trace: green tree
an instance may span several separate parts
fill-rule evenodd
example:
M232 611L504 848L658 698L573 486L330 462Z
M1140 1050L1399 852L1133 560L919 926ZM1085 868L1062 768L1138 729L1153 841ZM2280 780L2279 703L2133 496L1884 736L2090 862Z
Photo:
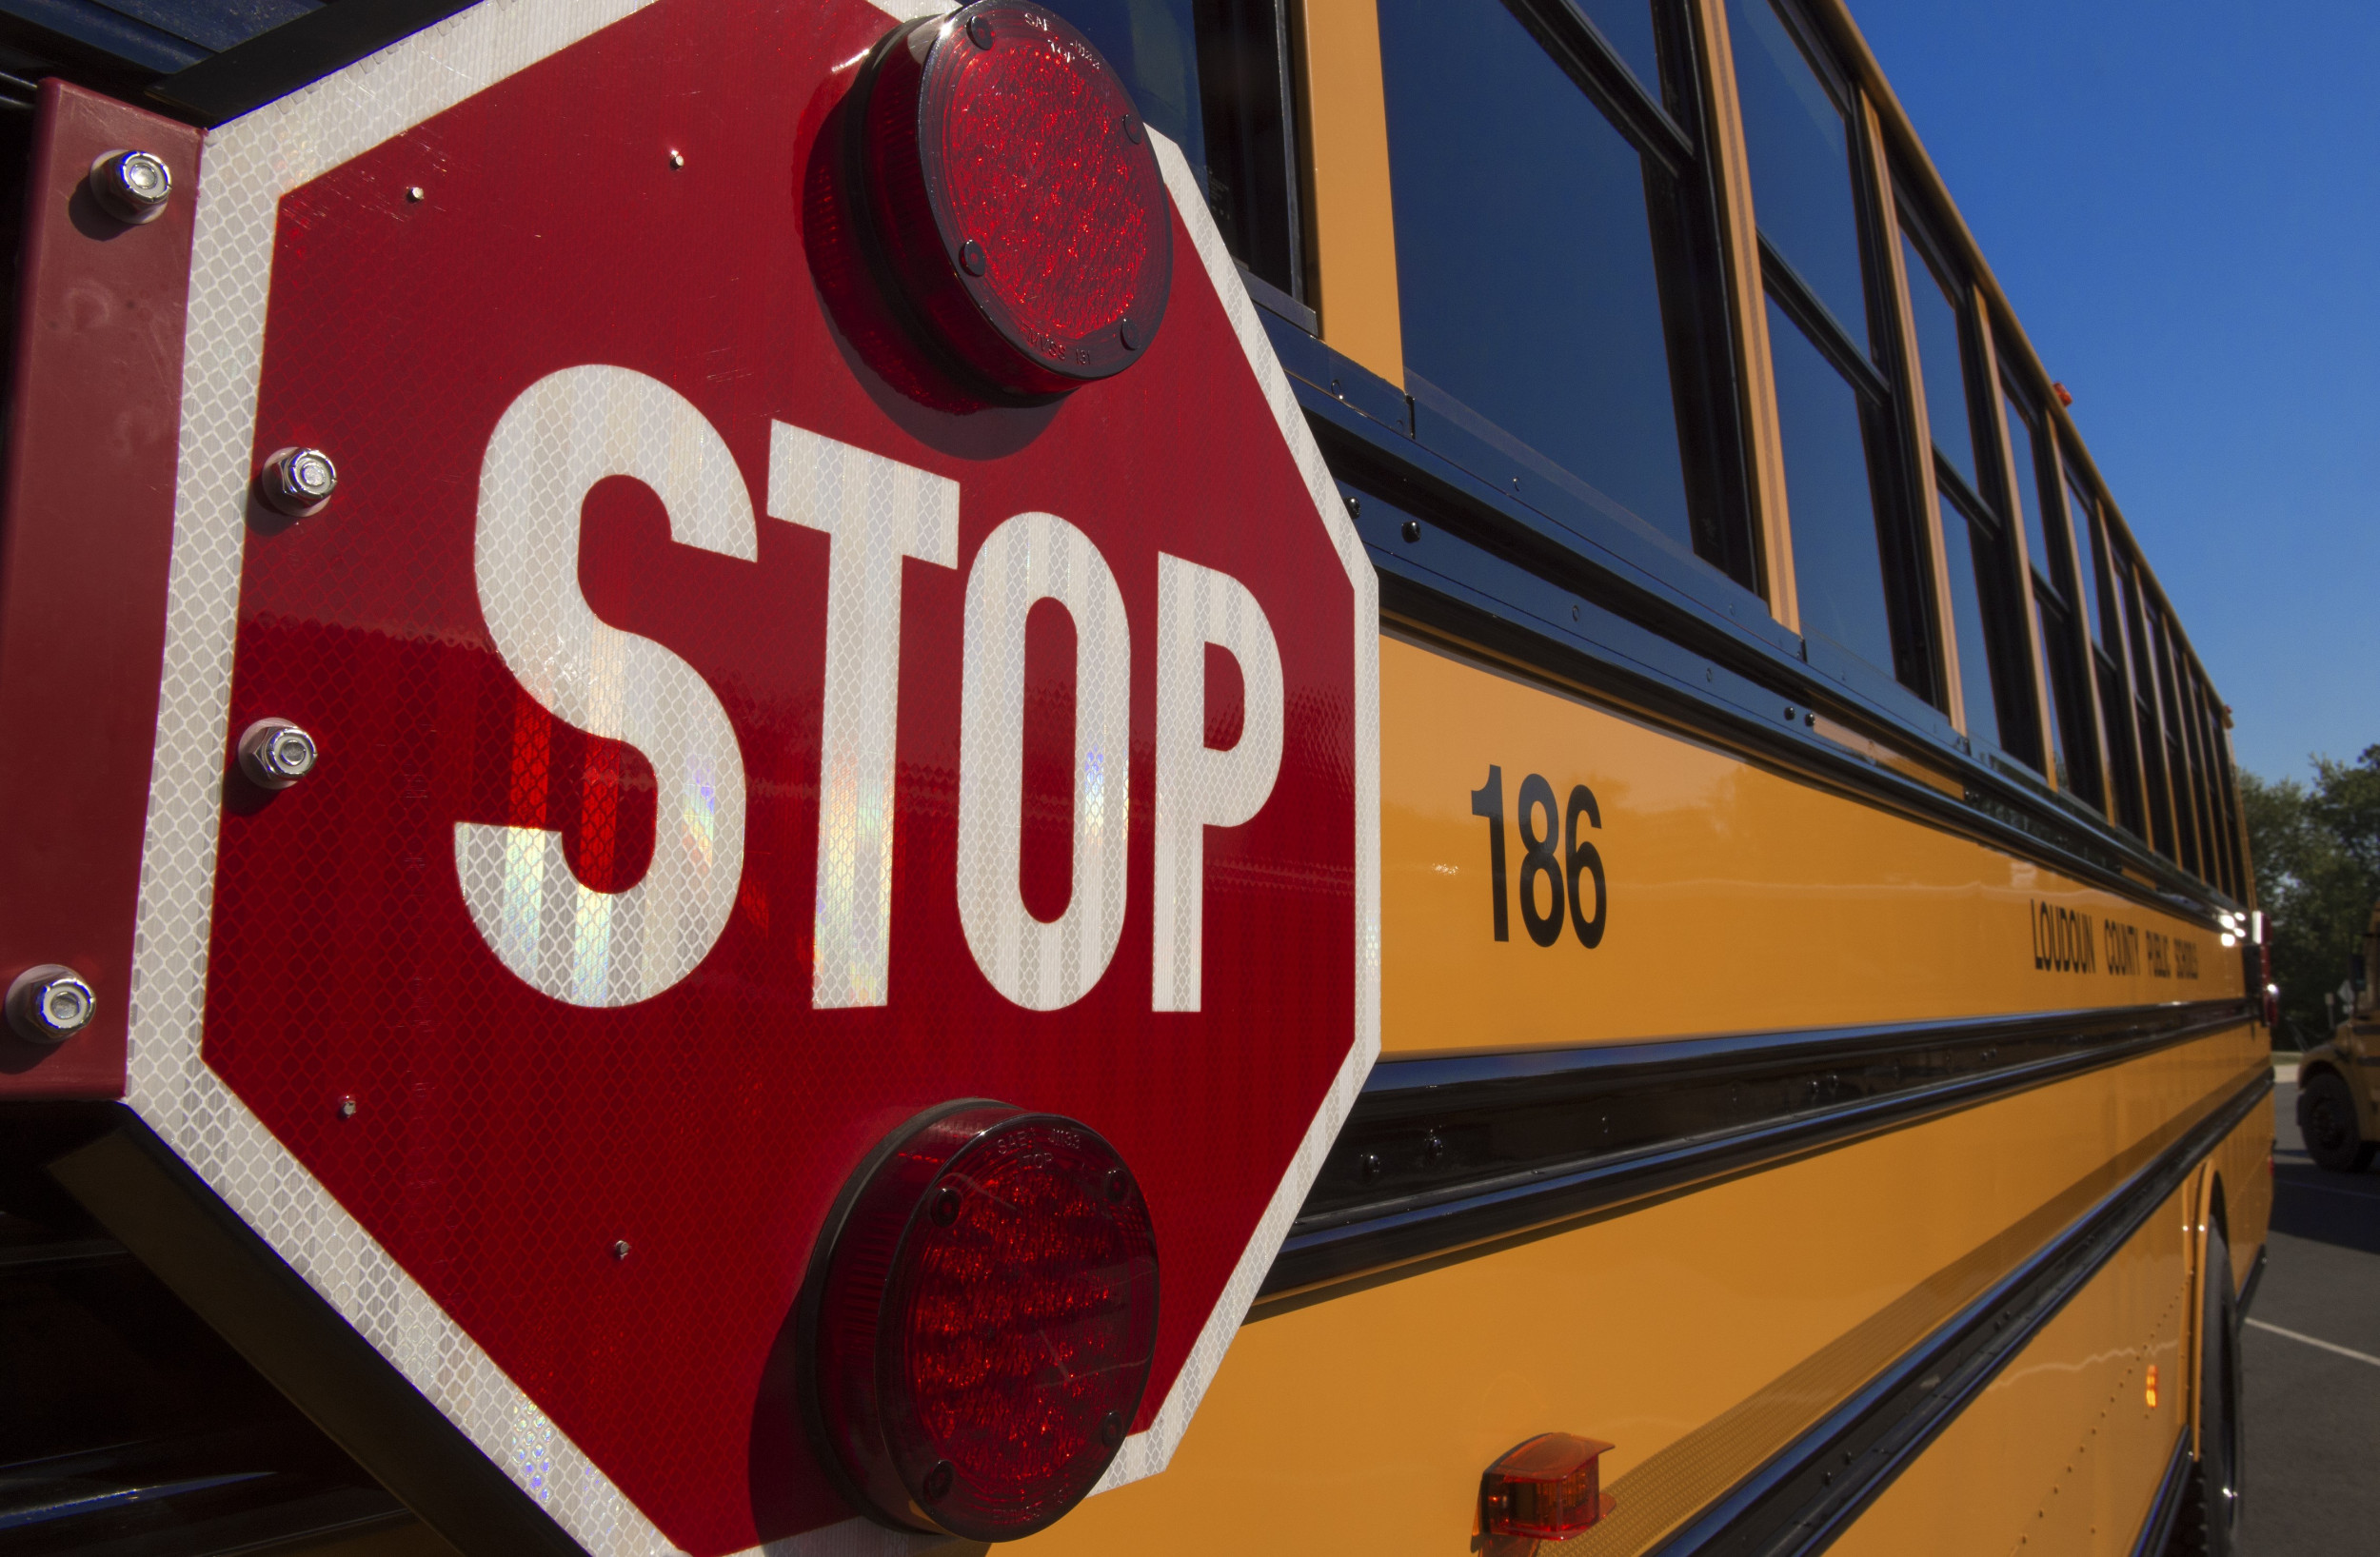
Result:
M2324 994L2337 990L2380 893L2380 745L2373 745L2352 763L2316 757L2311 785L2291 778L2268 781L2242 770L2239 780L2260 905L2271 926L2275 980L2281 989L2282 1025L2277 1039L2285 1047L2303 1047L2329 1035Z

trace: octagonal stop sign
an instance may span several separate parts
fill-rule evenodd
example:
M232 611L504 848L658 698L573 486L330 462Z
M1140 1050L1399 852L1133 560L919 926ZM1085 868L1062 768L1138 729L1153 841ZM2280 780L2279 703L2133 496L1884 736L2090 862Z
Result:
M830 1208L872 1149L923 1109L973 1097L1080 1120L1121 1155L1145 1200L1160 1291L1149 1377L1109 1483L1162 1468L1377 1049L1375 602L1371 572L1182 159L1160 141L1172 278L1161 322L1126 370L1040 400L982 394L918 344L854 235L843 108L859 62L899 18L858 0L492 0L210 135L199 181L169 640L142 897L130 1102L157 1132L348 1323L590 1551L737 1552L852 1520L798 1419L793 1313ZM336 464L331 500L299 519L259 501L258 471L302 448ZM313 770L276 789L242 770L242 738L277 720L311 736Z

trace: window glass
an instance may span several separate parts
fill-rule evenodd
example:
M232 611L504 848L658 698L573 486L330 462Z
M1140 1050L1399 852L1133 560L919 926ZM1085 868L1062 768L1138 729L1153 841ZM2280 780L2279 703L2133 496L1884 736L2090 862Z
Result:
M1901 240L1915 331L1919 371L1934 445L1973 490L1978 490L1972 418L1970 414L1958 308L1935 273L1905 233Z
M1976 561L1977 549L1989 549L1989 537L1975 534L1965 517L1945 498L1938 500L1941 544L1949 579L1962 704L1967 733L1995 745L2003 745Z
M1193 168L1204 176L1205 164L1193 0L1051 0L1051 8L1082 32L1130 88L1133 99L1147 124L1176 142Z
M1845 115L1769 0L1728 0L1727 10L1758 227L1863 351L1868 335L1848 129Z
M2031 562L2035 573L2055 590L2061 574L2062 547L2053 549L2040 500L2039 482L2032 423L2014 400L2003 394L2003 404L2011 443L2012 461L2014 468L2015 503L2024 522Z
M1642 158L1497 0L1383 0L1379 8L1407 372L1553 461L1689 551L1695 549L1647 199L1670 181Z
M1271 286L1293 298L1301 296L1303 262L1294 163L1295 116L1287 79L1286 32L1279 0L1197 0L1198 49L1209 204L1230 253Z
M1656 102L1661 100L1659 62L1652 0L1577 0L1580 9Z
M2050 693L2050 755L2056 763L2058 787L2093 805L2099 804L2098 765L2093 759L2090 701L2074 665L2072 639L2073 624L2045 592L2033 595L2033 629L2039 656L2033 668Z
M2139 795L2139 777L2134 759L2133 738L2125 692L2117 673L2103 661L2098 671L2102 709L2107 717L2106 741L2110 771L2109 783L2118 822L2137 836L2145 836Z
M1895 662L1859 396L1772 299L1768 311L1800 617L1804 631L1820 633L1891 676Z
M2084 602L2093 643L2106 648L2106 626L2113 603L2107 594L2102 571L2106 567L2105 542L2096 512L2069 474L2064 487L2078 542L2076 561L2078 569L2084 576ZM2081 544L2081 537L2088 537L2088 545Z

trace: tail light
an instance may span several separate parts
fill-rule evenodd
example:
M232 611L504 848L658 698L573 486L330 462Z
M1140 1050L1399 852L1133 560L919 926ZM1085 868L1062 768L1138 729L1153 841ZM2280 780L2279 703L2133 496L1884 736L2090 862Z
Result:
M829 1223L804 1295L805 1409L828 1468L858 1506L888 1523L983 1541L1015 1539L1044 1527L1084 1497L1109 1466L1138 1412L1150 1370L1158 1305L1158 1266L1145 1202L1119 1155L1095 1131L1069 1119L973 1100L945 1106L899 1130L856 1174Z
M1539 1434L1508 1452L1484 1473L1482 1487L1482 1520L1486 1535L1556 1542L1577 1535L1598 1522L1614 1506L1614 1499L1599 1489L1599 1456L1614 1446L1569 1433Z
M1015 395L1054 396L1120 371L1146 349L1161 320L1171 279L1171 211L1145 128L1124 87L1090 44L1067 23L1028 0L978 0L954 13L898 26L876 45L854 90L852 169L863 227L897 307L964 373Z

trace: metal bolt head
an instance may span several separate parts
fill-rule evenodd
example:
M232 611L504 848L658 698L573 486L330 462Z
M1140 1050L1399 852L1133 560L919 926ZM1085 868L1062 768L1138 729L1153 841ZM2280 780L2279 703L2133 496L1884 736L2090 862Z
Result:
M352 1118L357 1114L359 1107L356 1099L351 1095L343 1095L339 1101L337 1111L341 1118Z
M616 1261L625 1261L628 1256L632 1248L626 1239L616 1240L612 1246L611 1252Z
M111 215L128 224L147 223L161 213L169 201L173 187L170 169L161 157L144 150L112 150L94 161L88 182L94 199Z
M682 169L685 165L685 158L680 150L672 149L668 154L667 160L669 167L674 169Z
M10 985L5 1002L9 1025L20 1037L48 1046L61 1043L88 1026L95 1014L96 1002L92 990L81 976L63 965L44 964L24 971Z
M257 480L258 495L269 508L292 518L307 518L321 511L332 498L338 483L337 469L329 455L318 448L301 446L280 449L266 461Z
M970 42L979 49L988 50L993 46L994 34L989 19L980 14L969 19L965 25L965 32Z
M987 258L983 247L978 240L968 239L961 246L959 257L962 266L970 276L982 277L987 268Z
M242 736L239 745L240 765L248 777L262 787L276 790L288 788L312 772L319 759L319 751L311 737L303 729L285 720L268 719L253 722Z

